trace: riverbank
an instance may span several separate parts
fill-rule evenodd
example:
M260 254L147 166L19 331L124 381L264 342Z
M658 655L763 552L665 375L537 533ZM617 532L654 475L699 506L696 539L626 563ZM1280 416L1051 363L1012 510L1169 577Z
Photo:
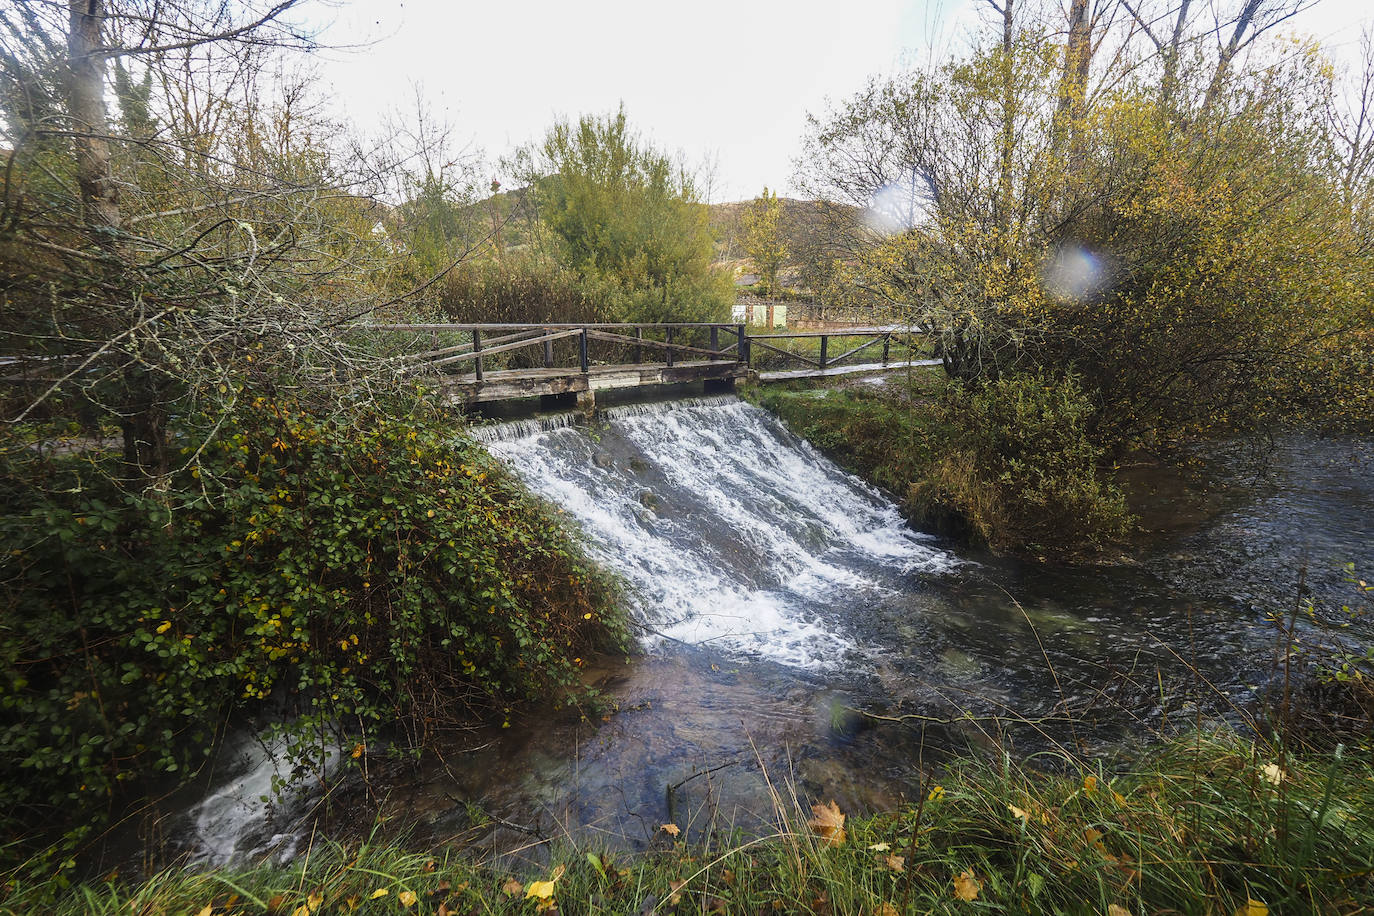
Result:
M808 384L754 386L741 392L746 399L781 418L790 428L840 466L892 494L915 527L950 536L961 542L1017 556L1070 559L1094 555L1124 540L1134 525L1123 494L1103 471L1107 454L1089 435L1093 406L1074 378L1031 373L1004 376L978 389L966 388L937 372L910 369L905 375L890 374L851 380L841 386L813 387Z
M652 849L635 855L581 846L538 845L503 861L473 861L453 850L315 844L291 865L196 871L175 868L132 884L115 876L69 889L11 878L0 893L0 914L178 914L483 913L770 913L857 916L975 912L1122 914L1153 912L1244 915L1361 913L1374 904L1374 785L1369 747L1292 753L1277 745L1226 734L1194 734L1166 743L1115 772L1091 761L1056 753L1023 767L1006 759L963 759L922 780L916 802L871 818L851 818L827 799L796 799L785 785L774 785L775 829L754 839L702 830L690 822L660 825Z

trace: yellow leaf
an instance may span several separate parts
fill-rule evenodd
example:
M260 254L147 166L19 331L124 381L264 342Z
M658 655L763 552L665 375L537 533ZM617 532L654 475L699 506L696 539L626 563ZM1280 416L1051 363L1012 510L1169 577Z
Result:
M1268 916L1268 910L1267 905L1250 897L1246 904L1236 909L1236 916Z
M1123 907L1117 904L1109 904L1107 911L1107 916L1131 916L1130 911Z
M1286 773L1276 763L1270 763L1261 768L1261 772L1267 781L1276 786L1282 783L1286 777Z
M359 743L352 749L351 758L356 759L360 757L365 751L365 744Z
M213 912L213 907L211 904L207 904L205 907L198 911L197 916L210 916Z
M846 835L843 827L845 820L845 815L840 812L836 803L832 800L829 804L813 804L812 809L814 817L807 822L809 827L818 835L824 839L828 845L835 846L842 845L845 841Z
M556 881L538 881L536 882L531 882L526 893L526 898L551 899L554 893Z
M1029 819L1029 814L1024 810L1014 805L1008 804L1007 806L1010 812L1015 818L1019 818L1024 822L1028 823Z
M417 895L411 891L405 890L398 895L398 899L402 906L407 907L413 906L417 900Z
M982 882L975 875L973 871L970 869L954 877L953 881L955 890L955 896L959 899L965 901L972 901L977 898L982 886Z
M535 898L542 900L552 899L555 889L556 882L561 878L565 871L565 866L559 865L552 871L550 880L531 883L527 888L526 899Z
M945 795L945 791L943 787L939 785L935 785L930 791L927 797L927 801L936 801L940 799Z
M660 828L662 831L674 837L680 836L680 829L675 823L664 823Z
M890 903L883 903L873 912L873 916L900 916L899 911Z
M377 899L385 896L389 894L389 889L385 888L378 888L372 892L369 899Z
M1087 775L1084 780L1084 791L1090 796L1095 795L1097 790L1097 781L1096 777L1092 775Z

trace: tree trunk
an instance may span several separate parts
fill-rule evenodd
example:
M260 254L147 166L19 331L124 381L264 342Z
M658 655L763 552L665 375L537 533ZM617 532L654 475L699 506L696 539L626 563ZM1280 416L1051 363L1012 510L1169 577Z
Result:
M69 113L71 117L77 181L80 188L85 224L98 245L111 254L118 255L118 234L122 223L117 186L112 176L110 146L105 137L108 129L104 96L105 58L100 54L106 12L103 0L69 0L68 75Z
M107 257L99 268L107 296L125 295L132 276L129 254L121 239L122 221L118 189L112 170L105 97L104 31L107 13L106 0L69 0L68 65L68 108L72 121L72 141L85 230ZM167 471L166 415L161 384L135 351L125 353L131 364L124 370L119 415L123 436L123 460L129 481L146 481ZM129 316L126 321L111 320L105 330L112 337L122 332L135 317ZM109 309L111 317L119 314L116 309Z
M1002 79L1003 83L1002 116L1003 120L1000 140L999 193L998 205L1001 228L1006 232L1010 231L1013 194L1013 161L1015 134L1014 33L1014 0L1003 0L1001 8L1003 19L1002 52Z
M1191 0L1181 0L1170 39L1165 47L1161 49L1163 57L1163 73L1161 85L1161 99L1166 109L1171 109L1174 105L1177 92L1180 47L1187 24Z
M1089 8L1089 0L1072 0L1069 14L1067 40L1065 47L1063 71L1061 77L1055 131L1057 141L1067 140L1070 147L1070 168L1074 167L1081 159L1083 121L1086 111L1086 89L1090 71L1092 52L1092 21Z
M1231 63L1241 47L1245 44L1243 40L1264 0L1247 0L1236 20L1231 36L1226 45L1221 48L1217 64L1203 101L1202 110L1204 115L1212 108L1219 96Z

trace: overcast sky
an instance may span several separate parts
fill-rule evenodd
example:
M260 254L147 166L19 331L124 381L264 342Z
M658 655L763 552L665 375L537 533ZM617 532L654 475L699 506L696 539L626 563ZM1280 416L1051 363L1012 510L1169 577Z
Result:
M484 151L492 160L523 143L539 138L556 117L612 112L622 101L632 124L662 149L682 152L692 164L715 163L714 201L750 199L765 185L787 192L807 113L823 111L827 99L843 99L872 75L891 71L905 61L940 53L958 42L977 19L985 0L696 0L684 4L622 0L508 0L473 3L438 0L353 0L337 6L323 40L330 45L363 45L360 50L325 52L321 73L344 114L365 130L375 130L388 110L407 110L417 85L434 111L453 124L458 139ZM1292 24L1342 54L1357 46L1361 24L1374 14L1370 0L1324 0Z

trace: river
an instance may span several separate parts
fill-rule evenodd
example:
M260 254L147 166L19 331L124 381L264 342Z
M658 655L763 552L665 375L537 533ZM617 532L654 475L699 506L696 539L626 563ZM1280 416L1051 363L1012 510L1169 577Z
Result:
M770 415L731 396L612 408L591 428L557 417L508 423L482 430L489 447L537 491L581 523L592 554L624 580L635 618L640 650L587 673L602 699L579 714L532 715L509 729L481 730L420 765L378 771L371 788L385 815L418 842L473 844L498 851L541 848L544 841L572 835L619 848L649 846L667 822L694 836L767 825L777 798L835 799L846 812L878 811L913 796L923 772L968 744L1020 755L1055 749L1104 755L1200 722L1241 724L1276 671L1276 629L1268 616L1291 610L1302 586L1325 608L1352 598L1341 569L1374 570L1374 446L1367 442L1295 438L1279 441L1262 464L1241 449L1220 450L1188 479L1142 472L1133 485L1153 491L1143 547L1127 561L1081 565L1018 562L963 548L911 529L884 495L834 466ZM272 852L289 858L308 829L309 792L271 806L259 801L272 762L251 747L187 819L185 841L199 859L216 862ZM1331 613L1302 618L1308 637L1341 633Z

